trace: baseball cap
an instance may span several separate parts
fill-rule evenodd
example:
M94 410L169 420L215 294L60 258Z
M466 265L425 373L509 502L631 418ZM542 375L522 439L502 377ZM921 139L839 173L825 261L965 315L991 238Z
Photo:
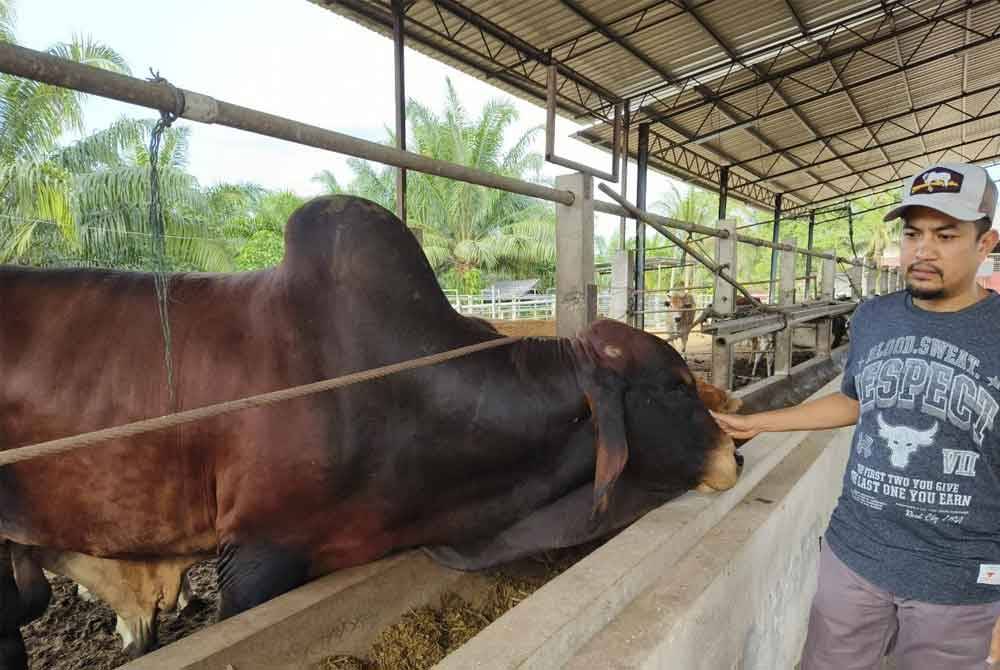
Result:
M931 208L961 221L976 221L983 218L993 221L998 199L998 189L984 168L975 165L959 163L938 163L926 168L904 182L902 202L885 215L884 221L890 221L903 215L906 208L915 205Z

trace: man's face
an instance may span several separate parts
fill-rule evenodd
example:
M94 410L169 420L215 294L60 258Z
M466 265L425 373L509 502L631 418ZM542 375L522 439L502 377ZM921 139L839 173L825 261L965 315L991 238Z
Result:
M904 271L908 290L916 298L924 300L948 299L967 291L973 287L976 271L996 243L997 231L990 231L978 238L976 225L972 222L960 221L942 213L925 207L913 206L906 210L900 245L900 264Z

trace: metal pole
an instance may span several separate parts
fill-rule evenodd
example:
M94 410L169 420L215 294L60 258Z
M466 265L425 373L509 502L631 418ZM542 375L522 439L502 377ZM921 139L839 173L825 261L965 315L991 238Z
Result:
M225 102L194 92L159 83L154 83L80 64L10 43L0 43L0 72L157 110L173 112L183 118L210 124L216 124L394 166L568 205L573 203L575 194L415 154L329 130Z
M644 277L645 267L645 224L640 220L636 218L635 283L635 293L634 326L639 329L644 329L645 285ZM648 123L640 124L638 129L637 166L637 188L636 205L639 210L646 211L648 168L649 144L650 127Z
M774 217L772 236L772 244L777 245L779 241L781 213L782 209L782 193L775 194ZM772 303L774 302L775 285L778 266L778 258L777 247L772 247L770 270L770 279L768 295L768 301Z
M836 256L830 253L818 251L811 251L805 248L794 246L790 246L780 243L776 244L768 240L740 234L736 234L735 238L738 242L760 247L775 249L782 251L788 250L805 255L811 255L818 258L829 258L848 264L853 264L856 260L846 257ZM692 232L715 238L729 239L729 233L725 230L719 230L685 222L651 213L646 211L643 215L647 222L652 222L664 227ZM595 211L609 214L615 216L621 216L624 211L629 217L634 218L623 205L597 199L594 204ZM617 192L611 191L607 194L621 197ZM602 183L601 190L605 190Z
M723 220L726 218L726 214L729 186L729 166L721 166L720 170L718 220Z
M629 101L626 101L624 111L623 145L621 173L622 173L622 182L621 193L624 198L628 199L628 172L629 150L630 126L631 117ZM619 250L626 250L626 224L627 218L624 212L620 218L620 239Z
M403 0L392 0L393 16L393 26L395 85L396 139L396 147L402 151L406 151L406 108L404 66L404 31L403 27L405 10ZM396 168L396 214L405 225L407 220L406 209L406 203L407 181L405 168Z
M806 277L805 284L805 295L804 299L808 300L812 298L814 292L813 288L816 284L815 280L812 276L812 255L806 255L805 264L805 273ZM810 210L809 215L807 246L808 250L813 250L814 244L815 210Z

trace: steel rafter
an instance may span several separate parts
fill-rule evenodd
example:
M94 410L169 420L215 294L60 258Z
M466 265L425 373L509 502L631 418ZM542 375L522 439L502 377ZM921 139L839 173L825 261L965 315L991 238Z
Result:
M779 84L798 73L851 55L881 43L914 31L927 28L931 29L939 23L949 22L949 17L980 5L990 4L991 0L969 0L965 5L928 16L917 14L921 18L912 24L894 30L882 31L881 26L868 38L863 38L856 44L836 50L825 50L817 54L809 55L801 49L796 50L806 57L805 61L776 72L771 70L777 58L773 59L769 67L762 68L766 75L747 82L735 85L727 90L717 90L707 99L679 102L676 95L673 107L667 110L651 110L642 108L642 96L662 90L662 85L650 91L630 93L628 97L640 100L640 109L634 111L634 119L636 111L646 121L656 122L708 106L768 83ZM870 83L929 62L930 58L915 62L911 59L903 68L898 66L883 73L855 82L850 86L855 87ZM998 39L995 30L988 34L978 31L973 31L979 38L945 54L937 54L935 58L962 52ZM843 90L832 85L828 89L794 104L798 107ZM761 119L790 110L790 105L766 113L756 110L752 117ZM676 87L687 90L692 74L678 80ZM886 7L892 9L905 3L886 1ZM715 129L712 134L730 131L735 127ZM740 54L741 58L747 61L752 59L746 54ZM885 21L885 16L880 5L878 13ZM845 27L840 32L858 33Z
M874 119L858 125L820 136L815 139L802 141L734 163L734 166L740 166L778 155L782 151L792 151L809 146L817 142L831 142L836 140L856 150L865 150L870 143L858 145L843 138L859 131L871 129L876 138L886 126L891 126L912 133L912 129L897 123L901 119L926 111L932 111L923 124L917 124L918 135L923 133L936 116L938 111L946 108L962 113L967 121L974 120L976 117L961 109L955 107L953 103L965 102L969 97L993 91L995 98L1000 91L1000 81L971 91L967 90L961 94L913 108L909 110ZM992 102L992 98L980 109L980 114ZM910 140L916 137L911 135Z
M602 34L616 42L620 47L661 77L668 81L674 81L674 75L660 65L656 63L646 54L623 38L582 7L574 0L560 0L561 3L597 29ZM774 148L773 143L761 134L753 130L747 130L768 147ZM709 148L715 153L721 156L729 162L734 162L735 158L727 154L721 149ZM701 23L701 19L693 8L685 2L683 5L694 18ZM673 130L685 136L690 135L678 126L667 124ZM728 119L733 120L731 113L721 109ZM821 181L818 176L812 175L815 181ZM798 160L793 156L788 156L789 160ZM776 185L781 186L777 181Z
M698 7L692 6L688 0L680 0L694 19L727 54L733 61L758 76L762 74L757 65L749 65L742 61L731 46L702 15ZM748 127L742 129L767 147L778 152L788 160L802 169L816 182L822 181L820 177L809 170L805 162L796 156L778 150L774 143L756 128ZM735 108L724 101L719 101L717 107L729 117L741 123L745 123L746 119L740 121L737 114L743 111ZM795 114L804 127L815 136L819 134L797 109ZM772 95L776 94L787 104L791 104L781 90L774 84L769 84ZM705 95L699 88L699 94Z
M992 138L985 138L930 151L930 162L940 162L948 152L955 152L964 162L973 163L984 163L1000 159L1000 135ZM892 184L897 184L909 175L901 175L867 187L862 186L860 190L875 189ZM809 200L809 207L817 208L824 203L838 200L841 196L835 195L830 197ZM970 155L960 153L956 150L963 147L969 147L980 143L984 144L977 153ZM986 156L987 150L994 142L997 146L994 154ZM865 171L869 172L887 167L887 165L869 167ZM858 181L846 190L851 193L858 189ZM911 162L920 156L906 158L899 162ZM853 175L842 175L832 180L842 180ZM913 163L917 170L925 166L919 163Z
M639 34L687 13L682 7L679 11L654 19L648 19L648 14L653 10L663 5L677 6L676 0L655 0L649 4L608 22L606 25L624 38ZM580 42L601 32L596 26L561 41L548 48L553 58L564 64L616 44L616 40L610 39L577 51ZM704 0L699 7L722 1L723 0ZM632 22L636 21L629 27L620 30L620 25ZM514 62L511 67L520 67L525 61Z
M650 155L670 165L674 165L690 174L705 180L707 187L715 189L720 182L722 166L707 158L684 147L678 147L668 138L654 131L650 133ZM763 186L760 182L753 181L730 169L729 174L729 193L739 195L742 199L751 201L763 207L769 208L777 192Z
M923 140L930 135L958 128L962 128L970 123L1000 116L1000 108L991 112L983 114L982 111L977 115L928 130L882 142L869 144L859 149L843 154L838 158L831 158L811 162L808 167L816 167L877 150L881 152L887 164L909 159L890 159L885 153L884 148L919 139ZM779 178L799 172L802 168L795 168L772 174L763 174L758 181L765 181ZM979 138L972 140L964 139L964 137L956 146L977 142L992 138ZM923 151L916 156L932 154L939 150L928 150L925 142L923 142ZM828 179L836 179L851 175L851 173L834 177ZM852 173L857 170L855 168L851 168ZM996 90L1000 94L1000 87ZM987 104L991 103L993 98Z
M897 67L891 70L855 82L851 87L857 87L878 81L887 77L899 74L909 68L915 68L941 58L961 53L984 44L997 41L1000 37L1000 24L992 35L949 50L943 53L926 58L918 62L912 62L905 66ZM834 89L831 85L831 89L818 95L799 101L794 107L799 107L820 100L828 95L845 91L844 86ZM789 111L792 107L786 106L750 117L749 121L755 122L767 118ZM714 130L707 134L691 138L690 142L697 142L728 131L738 129L739 123L734 125Z
M407 15L406 39L443 53L468 67L485 73L543 102L546 97L545 83L537 81L532 77L540 67L552 61L547 54L451 0L427 0L435 6L438 25L431 25ZM556 63L560 73L564 78L557 95L567 106L584 111L586 115L598 120L611 121L615 104L621 101L614 94L566 66ZM381 25L391 34L393 13L381 2L369 2L365 0L324 0L327 5L338 4ZM480 47L475 48L457 38L468 28L478 31ZM507 55L516 58L524 57L525 65L518 69L510 68L500 58ZM429 33L450 46L428 40L423 33ZM458 20L458 26L450 26L444 13ZM492 48L488 37L500 42L498 48ZM505 67L501 71L495 71L484 63Z

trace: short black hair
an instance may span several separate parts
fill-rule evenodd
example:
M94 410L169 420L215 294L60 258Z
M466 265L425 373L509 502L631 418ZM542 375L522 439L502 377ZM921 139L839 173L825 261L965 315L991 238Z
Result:
M977 239L981 238L984 235L992 228L992 224L991 219L987 217L984 217L974 222L976 227L977 233Z

